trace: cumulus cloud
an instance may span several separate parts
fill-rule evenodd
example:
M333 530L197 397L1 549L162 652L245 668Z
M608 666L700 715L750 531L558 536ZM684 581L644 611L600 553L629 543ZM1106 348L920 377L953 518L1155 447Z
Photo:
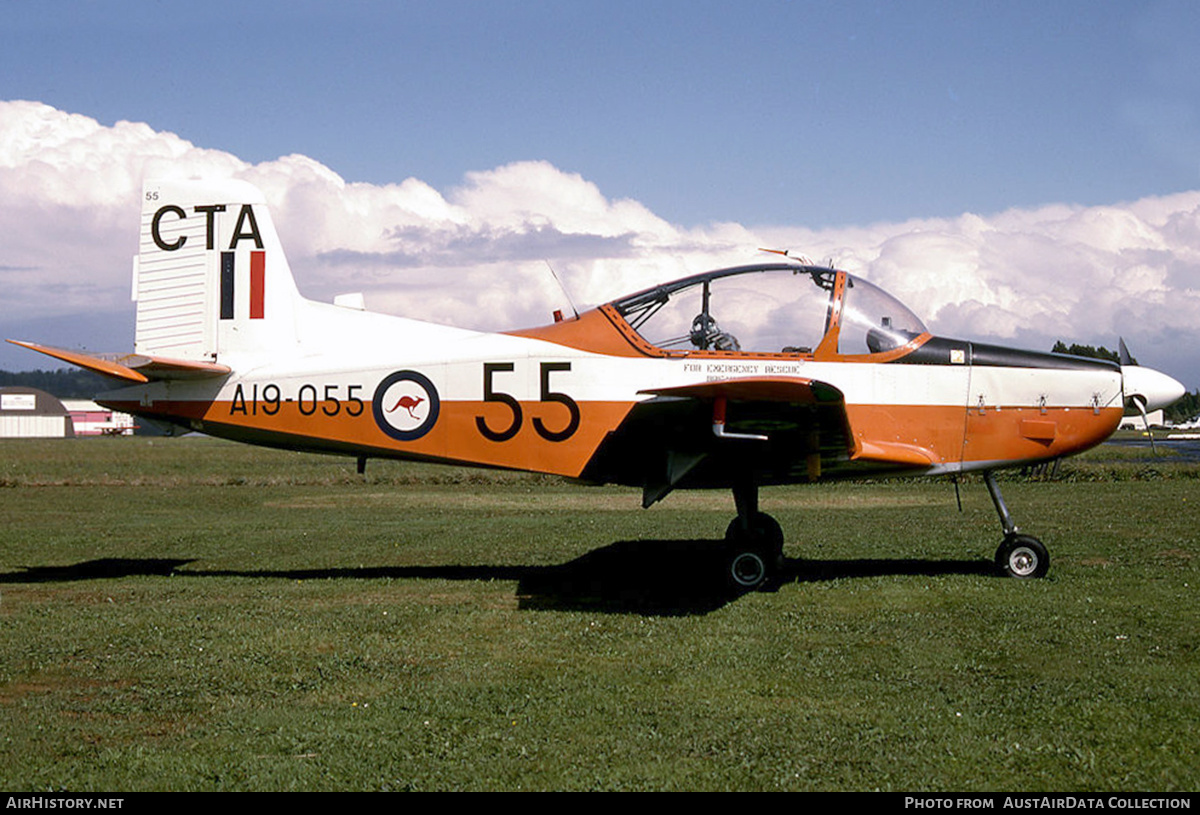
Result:
M114 338L131 336L128 300L130 260L136 249L140 189L144 178L238 177L264 190L301 291L316 300L362 290L371 309L486 330L542 324L568 302L546 266L550 264L581 308L661 281L712 268L761 261L760 246L787 248L860 274L902 298L937 333L1045 349L1057 339L1112 346L1122 334L1143 363L1156 365L1194 385L1200 378L1200 191L1092 208L1059 204L992 214L813 230L798 225L758 228L729 222L688 229L668 222L635 201L609 199L594 183L543 161L522 162L466 174L460 186L442 192L415 178L385 185L350 183L313 159L295 154L255 165L140 123L120 122L110 126L36 102L0 102L0 279L3 283L3 324L50 324L111 312ZM29 338L60 343L56 335Z

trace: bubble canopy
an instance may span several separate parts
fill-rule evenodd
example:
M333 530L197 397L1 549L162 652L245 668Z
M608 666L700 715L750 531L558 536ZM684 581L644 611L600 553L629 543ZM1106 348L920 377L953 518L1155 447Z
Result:
M916 340L929 335L921 320L893 296L862 278L831 268L785 264L765 264L712 271L653 287L610 304L646 342L669 353L712 352L814 356L854 356L890 354L916 347Z

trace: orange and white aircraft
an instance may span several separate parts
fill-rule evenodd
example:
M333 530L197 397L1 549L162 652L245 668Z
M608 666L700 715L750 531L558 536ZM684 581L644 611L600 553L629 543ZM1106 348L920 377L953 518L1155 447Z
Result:
M1043 543L1019 532L991 475L992 470L1062 457L1101 443L1117 428L1127 399L1150 411L1172 402L1185 391L1174 378L1137 366L1006 348L932 336L913 313L881 289L849 272L786 261L712 271L652 287L542 328L488 334L365 311L360 296L319 303L300 297L260 191L240 181L148 183L144 187L140 247L134 274L137 321L134 354L101 357L28 343L19 344L111 377L121 386L96 398L105 406L196 431L255 444L353 456L408 459L526 470L642 487L645 507L681 487L730 487L738 513L726 530L728 577L737 588L755 588L781 563L784 536L777 522L757 509L760 485L891 474L936 476L981 471L1004 528L996 564L1010 576L1041 577L1050 562Z

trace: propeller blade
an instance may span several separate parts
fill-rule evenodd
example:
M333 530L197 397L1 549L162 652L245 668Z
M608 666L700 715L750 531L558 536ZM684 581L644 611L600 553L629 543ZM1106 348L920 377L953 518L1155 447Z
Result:
M1130 399L1138 409L1142 416L1145 430L1149 438L1152 454L1157 456L1157 452L1154 438L1154 434L1150 426L1144 398L1139 396L1135 396Z
M1123 338L1119 338L1119 364L1123 367L1136 364L1129 352Z

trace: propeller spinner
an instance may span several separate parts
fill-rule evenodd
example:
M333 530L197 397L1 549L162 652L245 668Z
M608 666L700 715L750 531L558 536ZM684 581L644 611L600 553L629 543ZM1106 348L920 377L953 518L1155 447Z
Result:
M1148 412L1166 407L1181 398L1186 391L1183 385L1173 378L1156 370L1139 366L1135 363L1122 338L1119 342L1119 359L1121 367L1124 397L1128 406L1131 402L1143 417L1144 426L1149 437L1152 450L1156 453L1153 434L1150 428Z
M1125 399L1133 402L1144 416L1151 411L1167 407L1183 396L1186 390L1182 384L1173 378L1156 370L1135 365L1122 338L1119 347L1119 353L1123 382L1123 391Z

